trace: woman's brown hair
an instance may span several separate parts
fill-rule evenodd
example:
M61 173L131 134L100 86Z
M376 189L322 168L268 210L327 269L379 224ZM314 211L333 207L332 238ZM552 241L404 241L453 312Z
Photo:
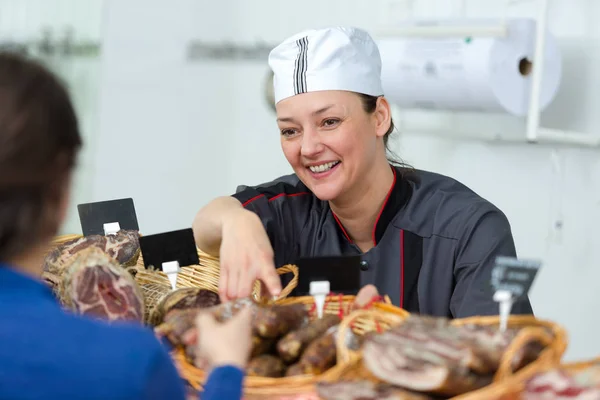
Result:
M392 118L390 121L390 126L385 134L383 139L386 150L389 163L396 166L401 167L407 170L412 170L413 168L409 165L404 162L390 149L389 142L390 137L396 129ZM367 113L371 114L376 111L378 97L364 94L358 92L359 98L360 96L362 102L363 108Z
M59 227L59 208L65 194L70 176L82 143L77 118L67 90L57 77L41 64L20 55L5 52L0 54L0 261L6 261L26 251L41 240L55 235Z

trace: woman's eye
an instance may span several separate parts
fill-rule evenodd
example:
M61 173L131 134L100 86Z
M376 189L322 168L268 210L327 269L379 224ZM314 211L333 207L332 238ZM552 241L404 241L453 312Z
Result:
M331 127L334 126L339 123L339 120L337 119L327 119L323 121L323 126L327 127Z
M286 136L290 136L296 133L294 129L282 129L281 131L281 135Z

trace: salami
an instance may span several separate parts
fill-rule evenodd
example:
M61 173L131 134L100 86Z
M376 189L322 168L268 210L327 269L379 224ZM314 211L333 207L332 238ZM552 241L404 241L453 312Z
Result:
M196 288L182 288L168 292L156 305L150 313L149 323L155 327L162 323L166 314L171 310L186 309L203 309L213 307L221 303L220 302L218 294L206 289Z
M295 304L291 305L284 305L262 306L257 309L253 322L253 331L259 336L265 338L276 338L284 335L291 331L297 329L308 321L309 314L305 306L301 304Z
M138 286L129 273L119 266L116 260L99 249L92 247L79 253L66 268L65 277L62 281L60 291L60 299L65 306L77 313L111 321L123 320L143 322L144 310L143 296Z
M317 375L322 373L335 365L337 352L336 349L335 336L335 332L329 332L311 342L302 355L298 364L297 371L306 374Z
M250 358L254 358L261 355L265 354L270 353L274 346L276 342L272 339L268 339L262 338L256 335L252 335L252 348Z
M163 323L155 328L155 333L158 337L165 338L175 347L180 347L185 345L184 339L194 334L193 332L196 328L196 318L198 315L199 310L193 309L188 309L186 310L173 310L167 314Z
M328 314L319 319L314 320L302 327L289 333L278 341L277 350L279 355L285 362L290 363L295 362L300 356L304 350L311 342L324 334L330 328L340 323L340 318L338 315Z
M255 358L250 361L247 367L246 372L248 376L272 377L274 378L283 376L286 368L284 362L279 358L273 355L262 355Z

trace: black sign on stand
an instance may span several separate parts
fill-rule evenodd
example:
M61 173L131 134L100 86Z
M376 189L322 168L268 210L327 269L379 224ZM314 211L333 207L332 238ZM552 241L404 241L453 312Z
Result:
M96 235L105 235L104 224L118 223L120 228L126 230L134 230L139 231L139 227L136 213L134 203L132 198L126 198L107 201L79 204L78 209L83 236Z
M299 270L298 284L293 293L298 296L303 296L310 295L310 283L314 281L329 281L331 292L350 295L357 294L361 287L361 256L330 256L328 257L302 258L295 262Z
M145 268L150 269L162 270L162 264L177 261L180 267L200 264L192 228L184 229L157 234L144 236L140 236L140 246Z
M514 302L528 293L542 264L540 260L522 260L512 257L498 256L495 265L492 271L491 284L493 292L503 290L512 293Z

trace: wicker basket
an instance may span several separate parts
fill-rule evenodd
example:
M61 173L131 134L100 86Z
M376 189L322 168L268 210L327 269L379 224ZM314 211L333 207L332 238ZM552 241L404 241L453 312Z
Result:
M314 383L318 380L319 376L298 376L277 378L257 377L246 377L244 385L244 395L249 396L255 396L259 398L277 395L292 395L304 393L314 390ZM404 310L391 305L388 297L379 302L373 302L367 306L370 310L359 310L352 313L352 323L344 325L350 327L356 334L360 335L372 331L382 330L405 319L409 314ZM206 377L205 372L197 368L189 363L182 352L178 351L173 356L181 376L192 386L197 389L201 389ZM345 317L352 307L355 296L332 295L327 298L324 313L331 314L338 314ZM279 301L276 304L304 304L311 315L315 315L315 306L313 297L309 296L287 298ZM353 353L338 341L338 362L352 358ZM343 318L341 326L347 318Z
M178 288L194 287L206 289L218 293L220 270L219 259L204 252L198 248L199 265L195 265L182 267L178 275L176 286ZM136 282L140 285L146 285L153 284L171 286L166 274L161 271L150 271L145 268L142 254L140 254L135 266L126 268L135 276ZM282 299L288 296L297 285L298 281L298 270L296 266L290 265L286 265L276 270L279 275L290 273L294 275L292 279L276 299ZM52 246L58 246L70 240L81 238L82 234L68 234L55 237L53 241ZM256 281L253 290L253 295L255 299L260 300L262 289L260 281Z
M508 327L523 327L519 334L513 341L505 353L493 383L481 389L458 396L453 397L452 400L482 400L509 399L504 397L513 388L523 384L536 373L559 364L567 343L567 336L565 330L559 325L550 321L540 320L530 316L512 316L509 320ZM365 380L378 381L363 365L361 356L359 355L348 357L348 362L340 364L321 377L320 381L331 382L342 380ZM510 363L515 353L531 339L539 339L548 346L542 351L537 360L513 374L510 368ZM475 324L480 325L499 326L499 316L487 316L452 320L452 324L457 325ZM353 323L350 316L342 323L347 324ZM546 330L540 328L548 328L552 334L548 334Z

